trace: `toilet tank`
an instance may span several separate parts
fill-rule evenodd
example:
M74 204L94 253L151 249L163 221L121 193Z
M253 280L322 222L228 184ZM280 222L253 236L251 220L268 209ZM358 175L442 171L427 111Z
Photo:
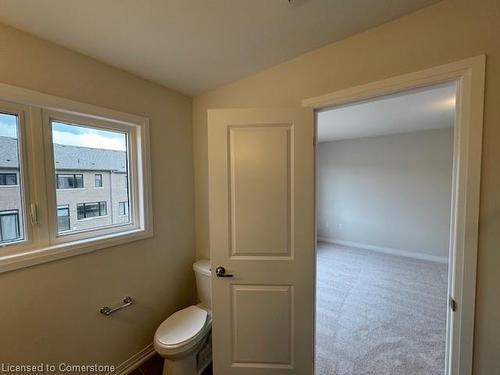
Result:
M207 308L211 309L211 277L210 260L199 260L193 264L193 269L195 272L197 292L199 302Z

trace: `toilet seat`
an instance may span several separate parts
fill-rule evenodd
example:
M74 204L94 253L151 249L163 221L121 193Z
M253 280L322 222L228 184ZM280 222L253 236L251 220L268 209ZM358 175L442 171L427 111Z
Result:
M211 321L209 313L204 309L194 305L178 311L166 319L158 328L155 334L154 344L157 351L160 355L180 355L188 352L199 344L200 340L211 327Z

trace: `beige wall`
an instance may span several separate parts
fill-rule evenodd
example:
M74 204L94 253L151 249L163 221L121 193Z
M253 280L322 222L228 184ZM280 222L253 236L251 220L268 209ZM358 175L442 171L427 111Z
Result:
M414 71L485 53L488 57L487 65L481 199L478 271L474 370L476 374L487 375L500 373L500 301L498 297L500 281L500 213L500 105L500 2L496 0L447 0L410 15L314 51L252 76L195 98L193 110L196 220L197 257L208 257L207 144L207 132L206 109L211 108L244 107L299 106L302 99L405 73Z
M0 82L6 83L66 98L148 117L151 125L151 141L154 217L154 238L19 270L0 274L0 362L20 363L24 362L109 363L118 364L152 342L153 335L159 323L172 312L194 301L194 278L191 266L194 258L193 227L193 196L191 99L81 55L7 27L0 25ZM111 317L105 317L97 312L102 305L118 303L126 294L135 297L137 304Z
M453 157L453 128L372 137L341 140L332 142L320 143L317 149L317 218L318 238L354 242L359 244L377 246L400 250L420 256L429 255L447 261L449 250L452 175Z

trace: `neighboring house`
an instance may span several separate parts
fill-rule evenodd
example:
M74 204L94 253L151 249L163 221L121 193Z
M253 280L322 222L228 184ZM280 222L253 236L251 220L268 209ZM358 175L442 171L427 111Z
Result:
M56 187L58 218L58 233L65 233L116 224L129 223L129 217L127 159L126 152L110 150L55 144L54 153L56 169L55 181ZM24 237L23 233L19 170L17 138L0 137L0 242L10 241Z

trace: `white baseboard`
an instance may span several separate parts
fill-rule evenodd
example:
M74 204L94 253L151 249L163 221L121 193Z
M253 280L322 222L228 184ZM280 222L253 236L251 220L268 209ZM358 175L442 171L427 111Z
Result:
M382 253L411 258L436 262L441 263L448 263L448 257L441 257L425 253L421 253L386 247L364 244L350 241L340 240L324 237L318 237L317 240L321 242L325 242L334 244L339 245L353 247L368 250L374 251Z
M137 368L153 356L155 352L154 348L153 343L151 343L140 351L132 356L116 367L114 371L107 374L108 375L124 375L128 374Z

